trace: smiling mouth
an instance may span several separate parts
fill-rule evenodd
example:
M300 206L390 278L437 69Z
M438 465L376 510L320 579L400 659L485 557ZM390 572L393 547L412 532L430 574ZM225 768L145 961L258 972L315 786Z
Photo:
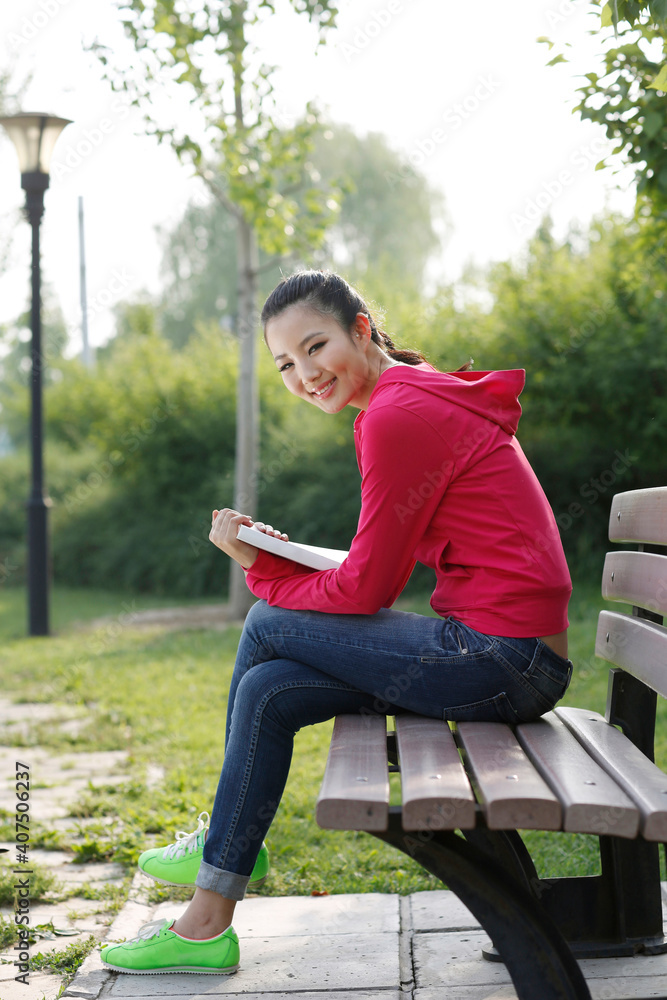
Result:
M334 377L318 390L312 390L311 394L319 398L327 394L334 384L336 380L336 377Z

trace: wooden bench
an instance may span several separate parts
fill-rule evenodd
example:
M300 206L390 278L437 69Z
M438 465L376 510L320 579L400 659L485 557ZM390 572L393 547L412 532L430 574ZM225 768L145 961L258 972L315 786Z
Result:
M520 1000L591 999L576 958L662 953L667 950L662 921L659 845L667 840L667 776L652 762L657 696L667 697L667 630L662 623L667 607L667 487L621 493L614 498L610 518L610 541L638 544L638 551L609 552L603 570L602 597L632 605L632 615L604 610L599 616L595 653L611 665L606 714L561 706L537 721L512 727L497 723L449 723L409 714L395 716L395 729L387 733L387 720L381 715L344 715L336 718L325 775L316 808L317 823L324 828L368 831L416 860L458 895L489 935L494 946L485 956L505 961ZM518 829L597 834L600 848L600 875L540 879ZM400 769L403 807L389 805L389 772Z

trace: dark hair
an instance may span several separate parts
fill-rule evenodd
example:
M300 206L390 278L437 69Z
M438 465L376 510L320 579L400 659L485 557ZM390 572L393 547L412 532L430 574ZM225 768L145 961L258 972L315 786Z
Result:
M393 360L412 365L416 365L426 360L423 354L416 350L396 348L391 338L383 331L379 329L370 309L359 293L340 276L334 272L321 270L301 270L283 278L266 300L261 315L261 320L265 333L268 321L292 305L301 304L325 316L332 316L344 330L350 332L358 312L367 315L370 324L371 339L383 349Z

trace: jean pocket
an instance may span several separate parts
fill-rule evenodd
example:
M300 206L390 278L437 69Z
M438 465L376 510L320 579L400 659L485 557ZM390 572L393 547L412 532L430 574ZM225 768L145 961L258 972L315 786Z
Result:
M449 617L443 620L442 629L439 640L440 649L428 655L421 656L421 662L429 662L433 663L444 662L454 663L458 660L462 663L472 662L486 656L493 647L495 642L494 638L478 632L453 617Z
M572 663L556 654L547 646L539 642L536 652L528 670L524 673L524 677L540 695L548 701L552 707L562 698L569 685L572 674Z
M471 703L446 708L443 712L443 717L445 721L461 722L466 721L476 721L499 722L510 724L515 724L520 721L517 713L505 692L501 692L494 697Z

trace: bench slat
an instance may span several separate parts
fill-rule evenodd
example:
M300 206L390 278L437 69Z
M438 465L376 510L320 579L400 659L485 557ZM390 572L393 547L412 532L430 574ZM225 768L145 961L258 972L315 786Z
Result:
M626 670L663 696L667 698L667 628L652 622L611 611L604 610L599 613L595 650L597 656Z
M667 487L657 487L640 490L629 491L615 495L611 505L609 528L609 539L614 542L625 542L663 544L667 545Z
M445 721L406 714L396 716L395 723L397 736L403 801L402 824L405 830L435 829L439 830L474 829L476 818L475 798L461 761L452 732Z
M561 828L562 814L560 803L523 751L511 729L504 724L488 722L462 722L457 724L457 733L468 771L473 777L488 827L492 829L528 829L557 830Z
M520 743L530 759L558 797L563 807L563 828L566 832L593 834L612 834L619 837L634 838L638 832L640 820L639 809L605 770L591 758L582 745L554 713L549 713L535 722L520 724L516 731Z
M605 599L613 601L622 601L662 615L667 615L667 555L645 552L623 551L608 553L605 559L602 582L602 595Z
M350 830L386 830L388 826L389 788L386 734L386 717L380 716L338 715L335 720L325 773L316 807L316 822L324 828Z
M618 730L597 713L575 708L559 708L555 711L589 753L614 779L637 805L641 815L641 827L644 838L652 841L667 842L667 776L653 763L646 758L637 747Z

